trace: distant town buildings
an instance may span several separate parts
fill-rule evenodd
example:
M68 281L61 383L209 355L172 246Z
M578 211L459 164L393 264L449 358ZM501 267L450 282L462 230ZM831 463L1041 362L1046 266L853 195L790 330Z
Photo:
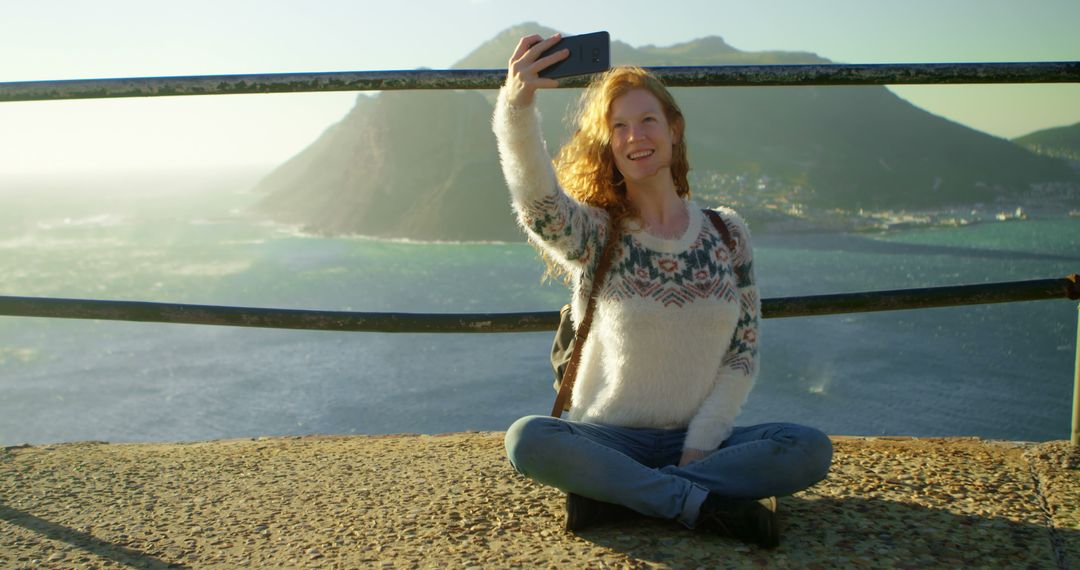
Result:
M869 210L864 208L849 210L838 208L827 209L814 207L814 190L807 185L789 182L763 174L706 172L690 172L691 183L696 199L704 205L725 205L737 210L760 230L781 232L822 231L880 232L923 227L958 227L972 224L1006 222L1034 218L1080 217L1080 185L1063 183L1034 184L1025 193L1014 195L999 195L990 203L963 204L925 210Z

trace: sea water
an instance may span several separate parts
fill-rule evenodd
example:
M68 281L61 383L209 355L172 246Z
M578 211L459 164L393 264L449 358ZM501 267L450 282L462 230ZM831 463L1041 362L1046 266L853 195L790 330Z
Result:
M552 333L476 334L396 334L324 332L78 320L0 317L0 445L88 440L125 441L175 441L300 434L434 433L467 430L501 430L521 415L548 412L553 395L548 357ZM106 178L6 181L0 188L0 295L110 299L335 310L462 313L556 310L568 297L561 284L541 284L542 263L525 243L421 243L353 237L318 237L248 215L252 177L150 174ZM738 422L793 421L814 425L832 434L945 436L967 435L1018 440L1062 439L1068 436L1077 320L1076 302L1056 300L967 307L764 320L761 333L761 374ZM764 298L1059 277L1080 271L1080 218L1015 222L877 235L755 235L756 276ZM503 189L494 189L492 199L504 200Z

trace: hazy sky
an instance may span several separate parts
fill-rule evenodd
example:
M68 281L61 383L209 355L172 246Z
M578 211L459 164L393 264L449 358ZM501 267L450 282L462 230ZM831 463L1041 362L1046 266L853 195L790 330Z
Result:
M570 34L605 29L616 39L635 45L667 45L716 34L740 50L806 50L841 63L1080 60L1080 0L763 0L623 1L553 0L530 2L511 0L372 1L194 0L168 3L158 0L0 0L0 82L79 78L431 68L446 68L509 26L531 20ZM356 93L248 95L14 103L0 103L0 176L64 171L276 165L299 151L351 108ZM997 136L1013 137L1039 129L1080 122L1080 85L899 87L893 91L929 111Z

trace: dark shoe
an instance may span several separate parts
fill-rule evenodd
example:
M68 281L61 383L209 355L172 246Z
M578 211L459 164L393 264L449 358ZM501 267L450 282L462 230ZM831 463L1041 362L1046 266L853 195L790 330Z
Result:
M701 506L698 520L699 526L716 530L726 536L733 537L744 542L767 548L776 548L779 544L779 531L776 514L778 502L774 496L761 499L731 499L710 493Z
M566 497L566 510L565 531L574 532L599 524L621 520L630 517L632 511L622 506L599 501L569 492Z

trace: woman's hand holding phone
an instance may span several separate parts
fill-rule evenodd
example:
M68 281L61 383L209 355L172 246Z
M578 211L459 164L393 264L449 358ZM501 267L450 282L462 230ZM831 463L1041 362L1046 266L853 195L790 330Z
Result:
M568 48L543 57L539 57L543 52L558 42L561 38L560 33L545 39L538 35L527 36L520 40L509 62L506 86L508 103L516 107L526 107L531 105L534 99L536 90L540 88L553 88L558 86L558 80L540 77L539 73L544 69L567 58L570 53Z

